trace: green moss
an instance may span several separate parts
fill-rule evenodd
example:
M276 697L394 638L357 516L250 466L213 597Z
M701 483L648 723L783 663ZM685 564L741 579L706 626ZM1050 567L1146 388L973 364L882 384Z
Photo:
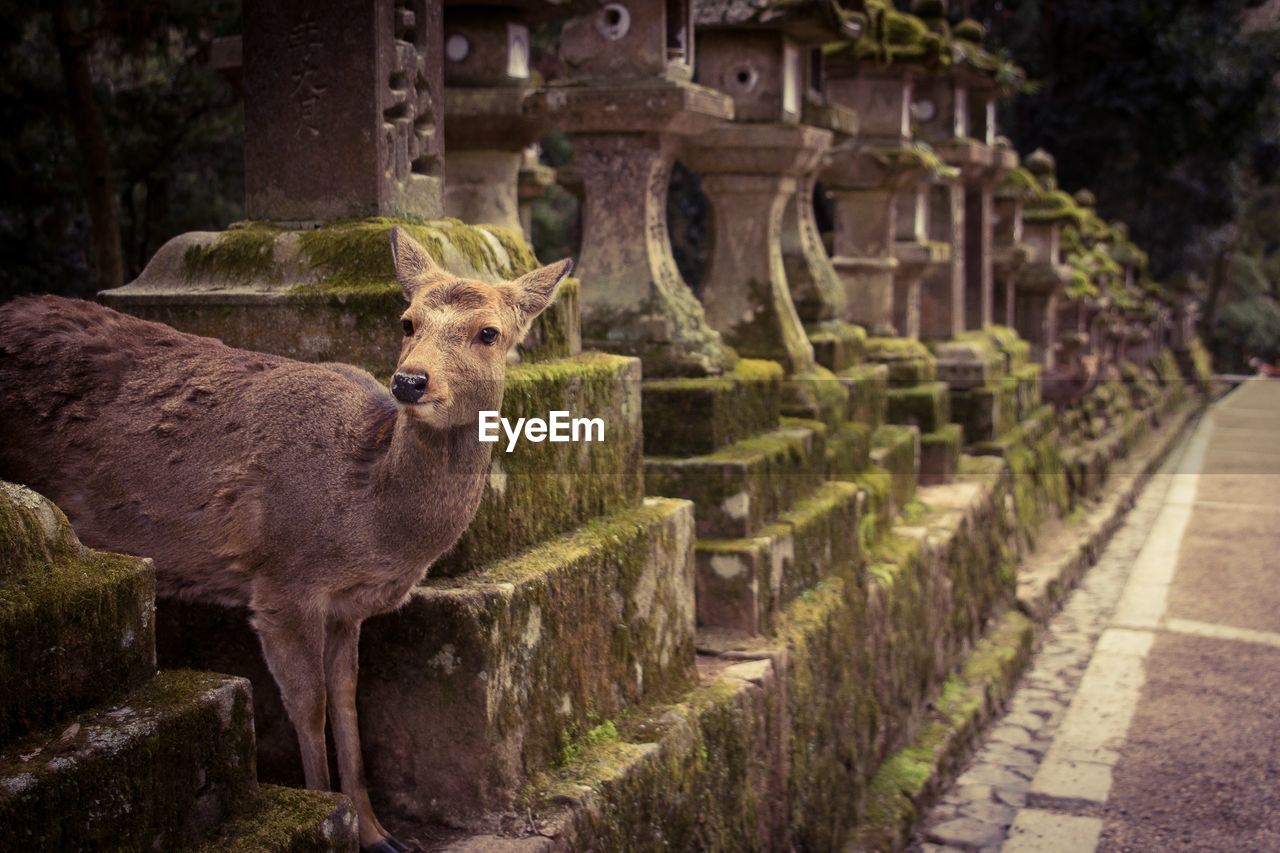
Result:
M224 825L216 837L192 849L189 853L216 853L230 849L243 853L345 853L359 845L355 814L347 798L338 793L296 789L273 785L261 785L257 795L246 811Z
M0 702L0 740L9 739L74 714L143 683L154 672L153 570L138 558L81 549L62 513L29 490L6 483L0 491L0 678L6 686L6 698Z
M274 246L281 229L265 223L239 222L218 236L210 244L189 247L183 254L183 269L188 278L213 278L236 284L242 284L257 280L279 281L281 274L274 262Z

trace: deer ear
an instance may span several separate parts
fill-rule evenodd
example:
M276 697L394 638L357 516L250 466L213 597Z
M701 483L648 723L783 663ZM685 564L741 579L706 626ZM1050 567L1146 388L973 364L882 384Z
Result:
M567 259L543 266L510 283L516 307L520 314L520 323L522 328L526 328L551 302L559 284L573 269L572 259Z
M424 277L444 272L427 251L407 231L394 226L390 232L391 249L394 272L406 298L411 300L414 293L423 283Z

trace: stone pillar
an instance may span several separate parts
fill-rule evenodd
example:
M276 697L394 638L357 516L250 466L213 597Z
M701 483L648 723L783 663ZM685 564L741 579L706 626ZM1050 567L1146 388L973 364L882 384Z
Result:
M328 220L374 216L437 217L442 211L443 160L442 155L441 4L420 0L334 0L325 3L304 0L245 0L244 9L245 161L246 215L248 219L307 225Z
M558 46L569 76L546 87L547 107L557 125L574 133L575 159L583 177L582 245L577 272L586 284L582 289L583 335L585 345L641 356L647 376L701 376L719 374L734 365L735 354L708 323L702 307L679 274L672 256L666 221L666 199L670 173L680 138L701 133L732 117L732 104L728 97L690 82L694 41L688 5L681 0L628 0L585 10L565 23Z
M911 136L911 98L917 70L911 65L884 66L844 59L828 67L827 93L832 102L855 111L859 117L860 132L857 147L835 154L821 178L832 197L834 210L833 265L844 284L847 300L846 319L865 326L875 335L894 335L894 277L899 263L895 256L896 200L900 190L918 180L919 169L892 155L909 147Z
M1014 328L1015 284L1018 273L1031 257L1032 249L1023 242L1023 203L1026 189L1006 180L997 187L994 198L993 237L994 318L996 322Z
M517 179L517 195L519 218L526 239L532 240L532 203L542 197L549 187L556 183L556 170L539 162L539 145L530 145L523 153Z
M919 180L903 189L896 199L897 225L895 239L894 254L899 264L894 276L893 289L893 325L900 336L915 339L920 338L921 320L921 287L924 276L932 269L943 266L950 267L950 245L930 238L930 207L931 173L922 173Z
M741 355L778 360L793 374L810 372L814 367L813 351L790 296L782 254L781 231L784 208L796 191L797 177L812 169L830 142L831 132L807 127L776 124L735 124L706 133L685 155L690 166L702 173L702 187L711 200L713 211L712 243L707 272L701 287L701 298L711 323Z
M936 181L931 200L931 219L935 239L951 245L950 267L934 269L924 276L921 336L936 339L954 337L971 326L981 327L993 320L992 233L995 173L990 146L971 137L970 100L971 77L956 71L929 76L920 82L913 106L921 136L932 145L944 162L959 171L959 181ZM981 111L984 123L989 123L988 108L984 100Z
M519 10L480 6L451 4L446 8L444 24L444 72L446 113L450 118L446 131L448 166L444 212L463 221L497 225L521 231L520 206L520 178L525 152L547 129L544 101L529 82L529 31Z

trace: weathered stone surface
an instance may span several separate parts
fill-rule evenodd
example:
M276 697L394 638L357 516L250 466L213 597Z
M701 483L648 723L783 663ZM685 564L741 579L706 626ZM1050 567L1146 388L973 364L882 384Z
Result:
M694 619L693 513L688 502L650 498L643 506L595 520L559 538L455 578L427 578L400 610L364 623L359 701L366 768L376 804L384 813L463 823L488 810L507 807L526 774L555 763L568 739L628 707L685 690L692 679ZM265 779L296 782L300 765L294 736L243 615L215 608L168 605L160 610L161 661L195 661L248 676L254 684L260 764Z
M873 464L890 475L892 506L899 509L907 504L914 493L919 479L920 440L918 427L903 425L883 425L873 432L871 457Z
M249 218L301 224L368 216L436 217L442 214L443 106L441 6L422 0L397 5L385 0L366 5L358 15L344 2L283 1L246 3L244 18L245 150L246 212Z
M5 685L0 702L0 743L69 718L91 706L110 699L144 683L154 672L154 570L149 560L83 549L61 510L40 495L16 484L0 482L0 679Z
M339 222L311 230L290 230L259 222L243 223L224 232L188 232L164 244L133 283L99 294L106 305L195 334L217 337L232 346L279 354L305 361L342 361L364 367L380 377L392 373L399 350L399 317L405 303L391 267L390 228L404 228L453 274L487 281L508 280L532 269L536 261L520 233L492 226L473 227L449 220L425 223L383 218ZM573 327L561 314L552 314L534 335L534 350L570 334Z
M642 387L642 406L646 453L667 456L690 456L711 453L735 442L776 428L779 421L782 392L783 368L775 362L742 359L732 372L723 377L644 380Z
M917 426L922 433L935 432L945 427L950 419L950 394L946 382L926 382L910 387L891 387L887 393L887 418L890 423Z
M873 429L885 423L887 401L886 396L889 385L891 368L884 364L867 364L845 369L839 373L839 377L849 390L850 408L850 419Z
M957 472L961 450L963 445L963 432L959 424L945 424L940 430L921 434L921 460L920 481L921 485L936 485L950 482Z
M592 285L583 294L583 330L588 346L642 357L648 376L707 376L731 370L736 356L709 324L701 306L679 274L672 257L666 222L666 194L679 135L701 132L732 115L729 99L708 89L663 76L630 77L640 57L626 54L624 46L654 30L665 33L657 8L643 8L630 15L622 44L599 43L602 34L589 14L565 25L560 54L582 70L599 65L611 79L569 80L546 91L548 109L559 125L575 132L575 159L582 171L585 193L582 211L583 235L578 270Z
M568 411L571 417L600 418L603 422L603 441L540 442L520 441L508 454L506 436L501 434L491 461L487 486L475 518L454 548L437 562L432 574L457 574L520 551L595 518L639 504L643 494L640 364L636 359L589 352L571 359L508 366L501 415L513 421L521 417L547 418L552 411Z
M698 538L738 538L755 536L764 524L801 497L809 494L825 480L825 427L815 423L813 428L788 427L743 440L708 455L682 458L647 456L644 461L646 487L650 494L688 499L694 501Z
M163 672L149 684L124 696L119 702L77 718L72 726L59 725L11 743L0 754L0 847L7 849L99 849L124 846L139 849L173 849L212 830L219 822L250 803L256 786L253 755L254 734L249 685L244 680L205 673Z
M253 801L235 819L224 824L211 840L192 849L190 853L216 853L233 849L239 853L356 853L359 847L356 816L349 800L341 794L268 785L261 785Z

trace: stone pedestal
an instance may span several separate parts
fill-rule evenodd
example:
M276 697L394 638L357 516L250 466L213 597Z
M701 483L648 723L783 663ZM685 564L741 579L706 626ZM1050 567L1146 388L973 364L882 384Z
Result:
M831 132L801 125L733 123L701 135L685 154L688 164L702 173L702 186L712 202L714 220L708 270L701 287L701 299L711 323L741 355L780 360L791 374L807 373L814 367L813 352L791 298L782 255L781 232L784 208L795 193L798 178L811 172L831 143Z
M992 265L994 285L993 306L994 321L1010 328L1014 327L1016 277L1025 264L1032 258L1033 249L1023 241L1022 191L1015 188L997 189L994 200L994 215Z
M964 220L965 191L962 183L955 179L935 178L929 192L930 239L949 246L949 262L931 266L925 272L921 292L921 316L920 335L927 339L942 339L956 336L965 330L965 259Z
M732 366L735 356L706 321L703 309L679 274L672 256L666 221L666 192L680 136L700 133L730 117L730 103L719 94L693 84L659 78L646 83L606 86L555 85L547 90L548 105L560 125L575 131L575 159L583 175L582 242L578 273L590 285L583 291L583 328L585 345L641 356L649 375L714 375Z
M248 0L244 6L245 170L246 215L249 219L308 225L327 220L373 216L438 216L442 211L442 152L441 5L427 0L312 3L307 0Z

